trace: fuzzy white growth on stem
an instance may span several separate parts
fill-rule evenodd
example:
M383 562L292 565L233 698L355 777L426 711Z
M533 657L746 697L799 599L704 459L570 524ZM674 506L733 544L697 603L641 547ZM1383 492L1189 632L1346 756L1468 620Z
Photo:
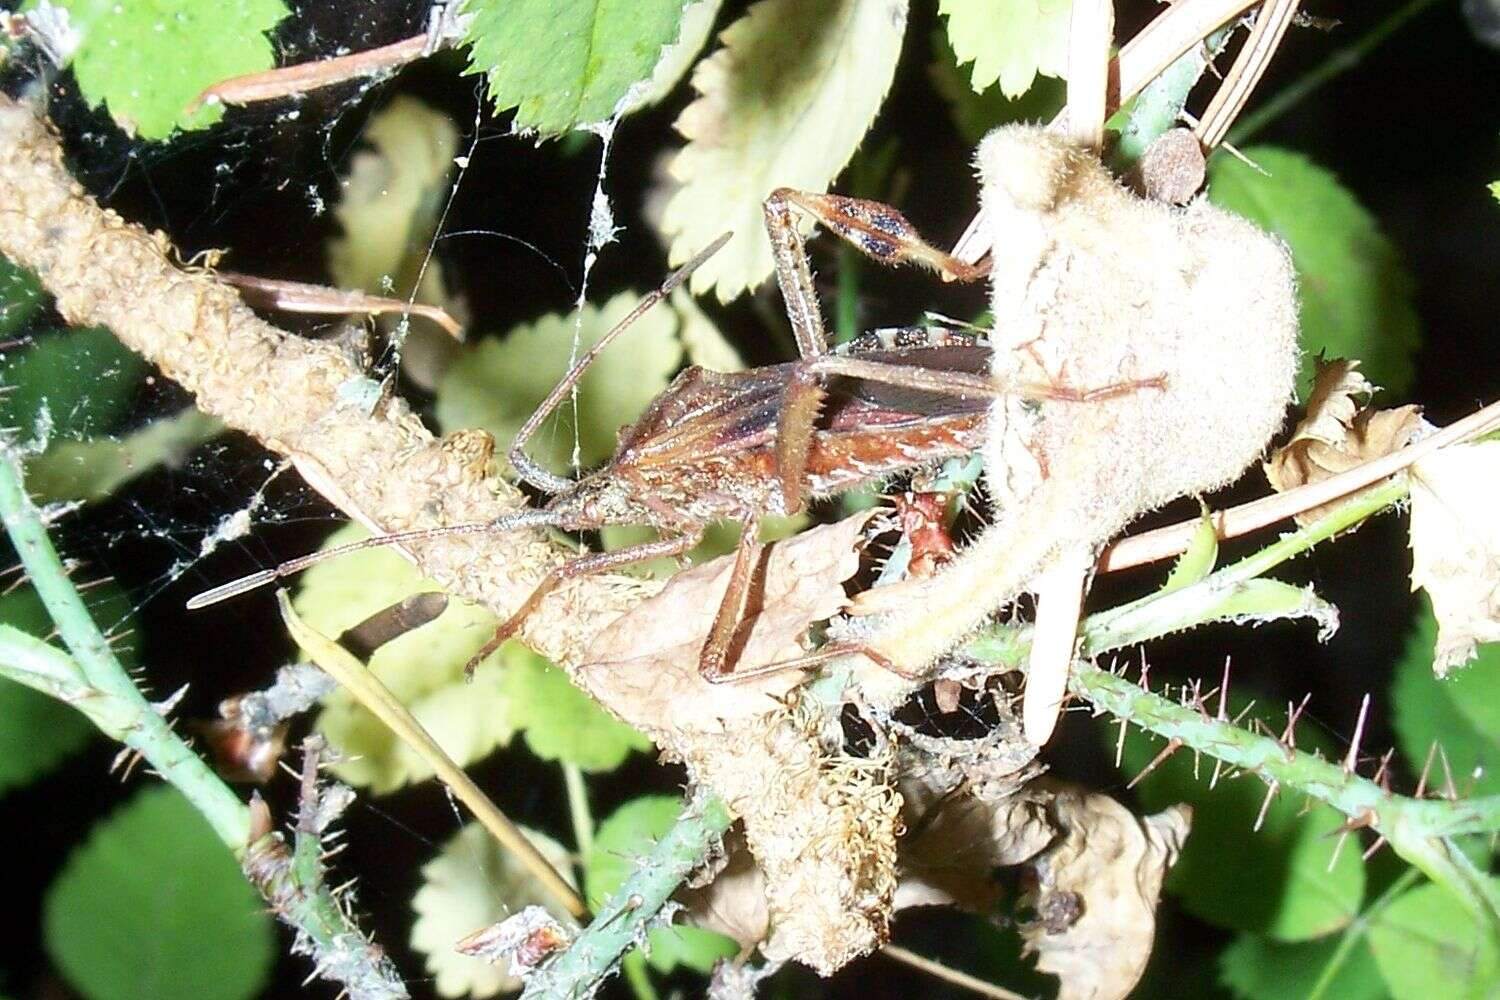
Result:
M1016 599L1068 554L1086 552L1092 558L1137 516L1180 496L1205 492L1229 483L1257 458L1284 419L1298 365L1296 296L1292 266L1283 245L1249 223L1199 200L1182 210L1143 200L1123 189L1093 154L1038 126L1006 126L988 135L977 155L984 211L1000 248L991 271L996 350L992 372L999 385L1047 383L1080 395L1120 386L1106 398L1047 399L1035 404L1008 397L994 404L985 456L987 483L997 511L993 525L907 604L878 623L864 643L896 665L918 674L998 608ZM867 674L866 694L891 704L908 693L911 683Z

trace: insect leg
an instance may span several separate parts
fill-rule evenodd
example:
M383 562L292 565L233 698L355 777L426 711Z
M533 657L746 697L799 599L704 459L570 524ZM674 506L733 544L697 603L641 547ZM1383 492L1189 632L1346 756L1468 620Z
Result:
M702 675L712 681L732 671L728 661L730 646L743 619L748 600L755 562L754 556L761 550L758 543L759 519L755 513L746 511L741 520L741 531L727 588L716 614L707 640L700 654L699 668Z
M863 656L880 667L902 677L915 679L921 675L909 673L875 650L857 642L832 642L803 656L716 675L705 675L705 679L712 683L739 683L778 673L795 670L809 670L835 660L853 656Z
M808 261L804 242L785 195L792 192L787 189L777 189L763 203L765 223L772 250L778 283L800 355L804 359L822 356L828 352L826 332Z
M903 365L840 355L829 355L802 363L802 369L817 375L839 375L963 398L980 399L1014 396L1014 390L997 385L988 375L947 369L935 369L917 365Z
M793 370L784 391L782 405L777 420L774 459L785 511L788 515L797 513L804 506L803 481L814 433L814 424L823 403L824 393L819 375L811 367L798 367Z
M516 633L549 593L565 581L591 574L610 571L655 558L680 555L688 551L703 539L703 525L694 525L683 534L640 544L612 552L595 553L572 559L551 570L516 611L499 627L491 637L470 659L465 667L465 676L470 676L481 661Z
M981 279L988 273L989 264L969 264L929 244L900 212L880 202L833 194L824 194L779 188L767 199L768 215L773 201L789 219L789 208L794 208L810 215L827 228L876 261L889 265L914 264L935 270L946 279L969 282Z
M1168 381L1164 375L1111 383L1101 386L1079 389L1060 382L1009 384L999 384L986 375L946 369L941 370L912 365L901 365L837 355L829 355L803 363L803 369L821 374L844 376L964 398L995 398L1017 396L1033 399L1051 399L1070 402L1097 402L1147 389L1165 390Z

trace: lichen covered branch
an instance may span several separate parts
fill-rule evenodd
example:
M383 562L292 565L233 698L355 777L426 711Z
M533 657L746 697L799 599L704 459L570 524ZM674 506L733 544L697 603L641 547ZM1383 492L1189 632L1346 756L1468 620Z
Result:
M380 531L396 531L491 519L523 506L521 493L485 476L488 443L470 436L440 442L400 399L383 395L371 408L358 402L371 386L359 361L334 344L295 337L262 320L211 273L179 267L168 238L127 222L89 197L68 173L56 138L29 107L0 96L0 253L37 274L71 324L105 327L195 395L200 409L291 458L307 479L346 513ZM426 574L452 592L484 604L503 616L518 606L542 574L562 560L564 553L535 532L513 532L502 536L442 538L411 547ZM527 643L563 665L576 664L590 636L638 597L642 585L618 578L586 580L564 589L527 623Z

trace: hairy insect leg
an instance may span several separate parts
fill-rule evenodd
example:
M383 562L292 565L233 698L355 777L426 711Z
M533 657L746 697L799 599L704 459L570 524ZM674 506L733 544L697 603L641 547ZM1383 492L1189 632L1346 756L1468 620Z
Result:
M501 532L534 526L552 525L556 523L556 513L543 509L528 509L507 514L487 522L475 522L372 536L358 541L343 544L286 561L273 568L247 575L191 597L185 604L186 610L196 610L237 596L295 574L314 565L354 552L394 544L399 545L461 535Z
M925 242L900 212L879 202L838 195L804 192L789 188L776 188L763 204L766 227L772 248L778 282L801 357L820 357L828 352L826 333L811 274L803 237L797 227L794 212L804 212L872 258L888 265L911 263L932 268L949 280L974 281L988 274L988 264L971 265Z
M545 597L564 582L580 577L618 569L655 558L682 555L702 541L703 527L696 526L683 534L640 544L612 552L594 553L569 560L549 572L516 611L496 629L493 635L470 659L465 666L465 676L471 676L478 664L518 632L525 621L537 608Z
M507 456L523 480L548 493L564 492L574 485L572 480L557 476L542 467L525 453L525 446L533 434L571 392L591 365L611 342L645 313L669 294L700 266L727 243L732 234L725 233L666 278L658 288L644 296L636 306L579 358L517 432Z
M803 363L803 369L821 375L839 375L963 398L983 399L1020 396L1035 399L1051 399L1073 402L1095 402L1131 394L1146 389L1166 389L1165 375L1114 382L1087 388L1072 387L1060 381L1041 383L1001 384L987 375L896 364L837 355L830 355Z
M1101 401L1129 395L1148 389L1163 391L1167 386L1167 377L1163 374L1140 379L1124 380L1090 388L1075 388L1060 382L1024 386L1014 391L1029 398L1050 399L1084 403Z
M970 264L928 243L899 211L881 202L828 193L805 192L781 187L773 192L768 201L792 207L810 215L826 228L877 262L893 266L913 264L934 270L947 279L967 282L979 280L988 274L988 264Z
M785 195L790 189L777 189L762 203L767 233L771 245L777 279L800 356L805 359L826 355L828 351L826 331L809 264L804 241Z
M777 420L774 459L785 511L789 515L799 512L804 506L803 481L814 433L814 426L825 396L820 376L812 368L795 368L784 391L782 405Z
M741 533L737 545L727 588L718 608L707 640L700 653L699 670L704 677L714 680L730 672L728 661L729 649L744 618L754 570L754 557L758 550L759 517L748 511L741 519Z

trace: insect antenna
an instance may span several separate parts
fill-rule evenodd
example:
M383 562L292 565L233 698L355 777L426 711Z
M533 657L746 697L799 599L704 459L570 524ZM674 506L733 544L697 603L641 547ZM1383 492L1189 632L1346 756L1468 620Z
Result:
M543 509L528 509L496 518L490 521L461 524L374 536L305 555L282 563L273 568L250 574L193 596L186 603L187 610L197 610L238 596L294 574L324 561L357 551L393 544L402 544L458 535L510 531L518 528L554 524L558 516L556 512Z
M668 295L728 242L732 234L726 232L667 277L660 286L642 298L635 307L579 358L517 432L512 442L508 456L512 465L526 482L548 493L555 494L567 491L575 485L575 481L552 474L525 453L525 444L571 392L600 353L635 321Z

